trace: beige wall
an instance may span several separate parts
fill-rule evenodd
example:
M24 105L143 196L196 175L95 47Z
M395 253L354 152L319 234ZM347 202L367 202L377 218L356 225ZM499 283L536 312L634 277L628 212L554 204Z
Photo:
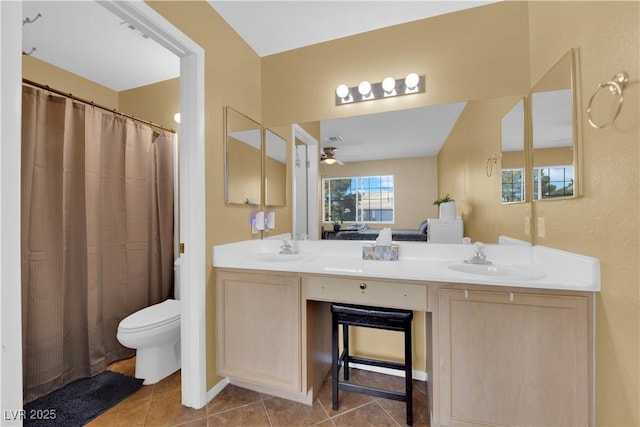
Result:
M115 91L60 68L49 64L31 56L23 55L22 66L23 77L41 84L47 85L53 88L94 102L109 108L119 108L119 94Z
M387 28L306 47L263 58L263 123L268 126L348 116L506 95L523 94L528 91L529 58L527 50L528 36L526 29L528 23L526 2L504 2ZM364 79L379 81L389 75L400 78L413 70L426 75L426 93L417 95L335 107L335 89L341 82L352 86Z
M207 251L206 256L206 333L207 387L211 389L220 379L216 374L215 329L215 279L211 263L213 245L236 241L259 238L260 234L252 235L249 223L252 207L240 205L224 205L224 178L223 109L226 104L261 123L262 119L261 84L261 61L257 55L205 1L150 1L149 4L205 50L205 152L206 242Z
M537 217L545 219L546 237L536 239L539 244L596 257L601 261L602 289L596 300L596 410L597 424L603 426L640 426L640 326L639 303L640 272L638 267L640 239L639 220L639 108L640 2L534 2L529 5L531 72L532 82L539 80L571 47L579 49L579 129L582 139L583 197L573 200L535 202ZM590 127L585 114L588 101L599 83L608 80L616 73L623 70L629 73L631 81L624 94L624 103L620 115L613 126L599 130Z
M392 225L386 224L382 225L370 224L371 228L391 227L395 228L416 229L422 220L429 218L438 218L438 212L437 207L433 205L433 201L437 199L437 159L433 157L424 157L420 158L394 159L383 161L349 162L342 166L336 164L332 165L321 164L320 173L323 178L331 178L382 175L394 175L395 221ZM330 224L325 224L325 228L329 228Z
M174 115L180 111L180 79L176 78L133 89L123 91L118 93L119 105L120 111L160 125L166 128L174 130L179 133L180 128L179 124L175 122Z
M471 101L467 104L438 155L438 191L441 196L448 193L456 200L457 212L464 221L465 235L476 241L496 243L501 234L528 241L532 238L525 233L525 223L530 217L530 203L501 204L501 175L502 159L492 166L491 176L487 176L487 160L494 155L499 158L501 151L501 117L510 110L519 97L514 96Z

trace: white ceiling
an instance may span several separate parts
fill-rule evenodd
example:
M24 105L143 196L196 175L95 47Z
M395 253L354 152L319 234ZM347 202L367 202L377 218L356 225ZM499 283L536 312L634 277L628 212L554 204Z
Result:
M385 159L433 156L437 155L466 104L466 102L425 107L322 121L321 125L322 145L336 147L336 158L345 163L369 160L381 160ZM327 142L327 138L340 136L344 142L336 143Z
M23 51L28 53L35 47L32 56L81 76L116 91L121 91L177 77L180 72L179 58L149 38L144 38L141 32L132 28L95 1L32 1L28 0L23 2L23 19L34 19L39 12L42 16L29 23L23 25Z
M420 0L404 1L358 0L340 1L330 0L274 1L210 0L208 1L225 20L254 50L261 57L385 27L436 16L498 1L474 0L461 1L447 0Z
M40 13L41 17L23 26L23 50L30 53L35 57L117 91L139 87L179 76L179 58L156 43L94 1L37 1L25 0L23 4L23 19L33 19ZM403 1L303 1L212 1L210 3L260 57L362 32L486 4L495 1L439 1L425 0ZM452 105L378 114L373 117L361 117L322 122L322 137L340 135L345 139L336 155L342 160L349 161L420 155L434 155L440 148L465 104ZM356 155L357 147L367 147ZM388 150L390 145L394 148L392 155Z

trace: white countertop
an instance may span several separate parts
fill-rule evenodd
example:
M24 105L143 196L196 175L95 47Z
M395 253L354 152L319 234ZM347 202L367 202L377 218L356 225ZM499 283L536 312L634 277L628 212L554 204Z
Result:
M345 276L453 283L465 283L482 285L595 292L600 291L600 265L598 259L539 246L502 244L485 244L484 251L488 260L498 269L506 268L524 272L520 275L503 277L461 272L450 269L450 265L464 265L463 260L470 258L474 251L474 245L452 244L434 244L419 242L394 242L400 246L399 261L374 261L362 259L362 246L373 242L324 240L320 241L292 241L299 254L295 256L279 255L281 240L250 240L235 243L213 246L213 267Z

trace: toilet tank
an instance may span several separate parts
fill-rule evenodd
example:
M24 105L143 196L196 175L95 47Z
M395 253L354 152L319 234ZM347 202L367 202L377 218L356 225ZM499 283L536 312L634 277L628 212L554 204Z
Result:
M174 261L174 299L179 300L180 300L180 292L181 288L180 277L181 277L180 273L181 263L182 261L180 257Z

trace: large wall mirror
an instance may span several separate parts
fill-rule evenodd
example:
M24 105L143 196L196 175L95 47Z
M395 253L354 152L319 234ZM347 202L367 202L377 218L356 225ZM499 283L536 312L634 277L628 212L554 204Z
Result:
M269 129L265 129L264 165L265 175L264 179L265 191L265 206L278 207L286 206L286 198L287 158L286 154L287 150L287 141L282 137Z
M501 201L503 204L510 203L520 203L525 202L526 198L525 191L525 153L524 102L521 98L502 118L501 123Z
M524 177L525 134L522 96L507 96L436 105L321 121L322 147L336 147L332 154L336 161L330 164L322 163L320 168L321 180L357 177L374 177L361 184L357 180L354 191L356 202L365 203L363 220L352 220L352 208L343 226L348 227L351 222L365 222L369 228L416 229L425 218L438 218L438 210L433 201L449 192L456 201L457 213L465 221L465 235L482 242L497 242L498 235L507 235L523 240L529 240L524 224L531 216L529 203L519 203L512 207L502 209L499 201L501 180L499 168L507 166L496 163L490 177L485 167L488 157L502 153L505 161L511 156L511 169L519 169ZM370 221L365 210L378 207L394 210L392 223L380 224ZM508 126L512 140L501 147L501 121L509 109L514 119ZM393 196L388 198L389 188L379 190L370 184L391 175L393 176ZM518 182L519 200L524 200L522 182ZM350 194L344 189L342 198L346 200ZM330 198L325 191L324 204ZM325 229L331 225L324 222Z
M549 200L574 197L578 195L578 145L576 137L573 81L575 81L574 51L571 50L545 74L541 80L534 85L531 94L531 122L533 163L532 178L533 185L532 194L532 200Z
M226 130L225 153L225 203L233 204L259 205L261 201L262 155L262 130L260 124L230 107L225 107L225 122Z

